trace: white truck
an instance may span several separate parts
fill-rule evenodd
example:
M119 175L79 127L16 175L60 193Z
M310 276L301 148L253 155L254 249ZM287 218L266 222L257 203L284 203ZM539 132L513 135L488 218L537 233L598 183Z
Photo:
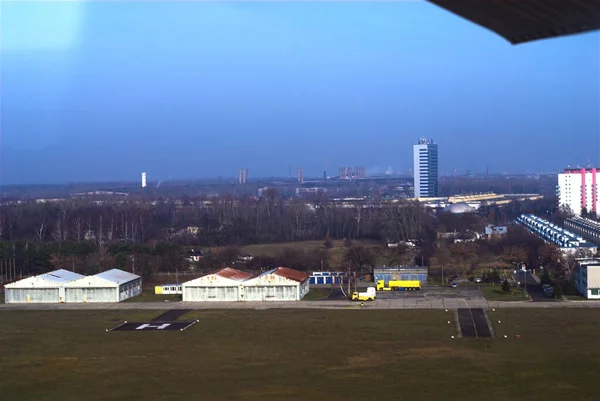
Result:
M368 287L366 292L354 292L352 295L352 300L355 301L372 301L375 299L376 295L376 288L374 287Z

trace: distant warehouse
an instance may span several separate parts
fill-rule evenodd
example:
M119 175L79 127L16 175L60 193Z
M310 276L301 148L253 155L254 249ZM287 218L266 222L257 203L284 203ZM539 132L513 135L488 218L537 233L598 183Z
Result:
M197 278L182 284L182 301L187 302L232 301L237 301L241 300L243 288L242 284L244 280L249 279L253 274L230 268L224 268L214 273Z
M428 274L428 268L419 266L401 266L397 267L379 267L374 269L375 282L382 280L386 283L384 284L387 285L389 281L401 280L420 281L422 285L427 284Z
M55 271L31 277L9 284L5 285L5 303L74 303L97 302L119 302L141 293L142 286L141 277L118 269L113 269L91 276L86 276L61 269Z
M345 278L346 276L345 272L312 272L312 273L309 279L311 285L323 285L342 284L346 282Z
M263 273L244 282L244 301L299 301L309 292L309 276L299 271L283 267L280 267Z
M64 285L69 282L85 277L85 276L64 269L60 269L43 274L26 278L13 283L5 285L5 303L58 303L65 302L65 289Z
M280 267L256 275L231 268L222 269L214 273L200 277L182 284L183 302L225 302L248 301L296 301L302 299L309 290L309 276L304 273L284 267Z
M134 274L118 269L113 269L91 276L83 277L65 284L65 302L70 303L78 303L119 302L138 295L142 293L142 278Z

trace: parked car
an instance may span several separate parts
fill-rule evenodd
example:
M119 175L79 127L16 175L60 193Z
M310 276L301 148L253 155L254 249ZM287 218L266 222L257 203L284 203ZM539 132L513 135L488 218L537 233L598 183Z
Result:
M457 288L458 286L457 282L453 281L451 283L451 287L453 288Z
M548 284L544 284L543 286L542 284L542 290L545 296L548 297L553 297L554 295L554 291L553 287Z
M474 282L477 283L481 283L482 281L483 280L479 277L475 277L477 278L474 278Z

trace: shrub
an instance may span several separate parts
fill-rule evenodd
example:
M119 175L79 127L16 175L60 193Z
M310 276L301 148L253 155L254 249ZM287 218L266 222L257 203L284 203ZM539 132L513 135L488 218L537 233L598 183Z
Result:
M560 284L556 284L553 288L554 292L554 296L559 299L563 297L564 294L562 286Z
M510 285L506 279L505 279L502 284L502 291L506 293L508 293L510 290Z
M552 282L548 269L546 268L547 269L543 269L540 279L540 284L543 285L547 284L551 286Z

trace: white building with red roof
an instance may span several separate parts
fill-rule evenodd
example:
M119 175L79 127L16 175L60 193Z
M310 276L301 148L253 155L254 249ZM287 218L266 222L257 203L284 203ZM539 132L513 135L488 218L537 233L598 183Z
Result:
M183 302L225 302L248 301L298 301L309 291L309 275L283 266L257 275L231 268L226 268L213 273L195 279L182 284Z
M302 272L284 267L279 267L268 271L249 279L244 282L244 301L299 301L309 292L309 275Z
M236 301L240 300L240 296L243 292L243 288L242 283L253 276L253 274L227 267L211 274L200 277L182 284L182 299L184 302L231 301Z

